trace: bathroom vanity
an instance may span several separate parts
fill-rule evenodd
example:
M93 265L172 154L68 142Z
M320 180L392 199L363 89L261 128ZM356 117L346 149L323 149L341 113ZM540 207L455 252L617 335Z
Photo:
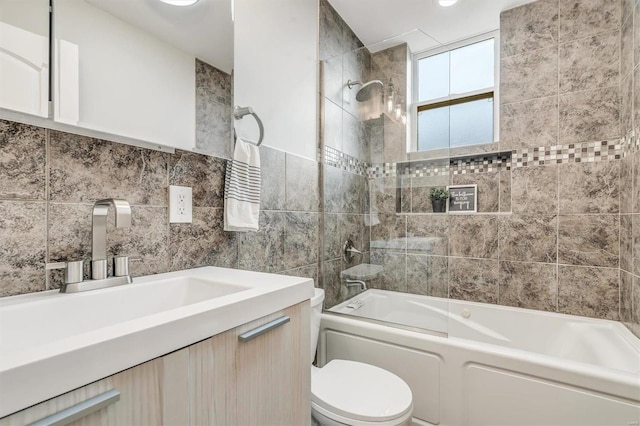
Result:
M78 329L69 335L30 347L15 347L16 342L29 342L4 333L8 325L1 325L0 343L4 349L15 345L0 362L0 409L2 426L28 424L53 415L74 416L74 424L120 425L125 424L178 424L182 425L227 424L309 424L310 401L309 346L309 294L313 294L313 281L309 279L209 267L142 278L127 286L72 295L43 294L8 298L0 308L0 321L18 314L11 308L27 305L53 303L54 298L67 303L73 296L102 296L107 305L126 290L148 291L148 303L154 304L153 291L164 292L178 279L182 293L163 294L181 306L165 305L155 312L122 322L115 327L111 324L89 331ZM225 294L210 292L215 287L236 285L244 289ZM124 332L137 338L121 340ZM123 315L127 312L126 302L121 298ZM205 294L216 297L197 298ZM48 307L40 306L45 314ZM96 307L98 317L103 313ZM85 345L79 345L78 337Z

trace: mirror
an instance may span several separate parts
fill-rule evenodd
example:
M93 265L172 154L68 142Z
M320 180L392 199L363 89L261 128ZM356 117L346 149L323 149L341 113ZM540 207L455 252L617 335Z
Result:
M49 84L49 0L3 0L0 4L0 107L10 110L42 117L48 117Z
M201 0L188 7L179 7L156 0L53 0L52 49L51 67L48 62L49 0L4 0L0 6L0 51L3 71L0 75L0 107L7 110L3 116L11 119L15 116L5 114L9 110L50 119L36 122L29 116L20 117L21 121L120 142L160 149L164 147L192 150L225 157L229 156L231 142L231 72L233 64L233 26L230 0ZM38 93L20 93L24 99L17 99L16 87L34 88ZM48 113L49 85L49 67L51 71L52 113ZM39 56L35 55L35 40L39 41ZM15 53L16 46L28 51Z

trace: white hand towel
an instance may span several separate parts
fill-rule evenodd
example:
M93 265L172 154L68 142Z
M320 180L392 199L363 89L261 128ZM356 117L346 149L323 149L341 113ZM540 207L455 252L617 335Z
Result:
M225 179L224 206L224 230L244 232L251 231L259 231L259 216L261 181L261 176L259 146L245 142L241 139L237 138L234 151L233 160L228 161Z

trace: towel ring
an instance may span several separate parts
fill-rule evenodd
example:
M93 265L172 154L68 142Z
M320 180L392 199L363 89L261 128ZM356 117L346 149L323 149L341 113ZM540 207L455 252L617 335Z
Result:
M254 145L260 146L263 140L264 134L264 129L263 124L261 120L251 107L244 107L234 106L233 117L237 120L243 119L242 118L247 115L252 115L255 119L258 125L260 134L258 142ZM237 140L237 136L234 125L234 140Z

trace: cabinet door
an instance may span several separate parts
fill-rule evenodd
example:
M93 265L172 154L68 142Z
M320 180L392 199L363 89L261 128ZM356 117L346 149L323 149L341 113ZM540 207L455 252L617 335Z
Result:
M188 425L188 386L187 382L188 350L184 349L163 357L155 359L39 404L4 418L0 420L0 426L26 425L42 419L112 390L120 392L120 400L89 414L69 424L76 426L86 426L99 424L103 426L140 425Z
M291 425L299 426L310 424L310 379L309 302L307 301L228 331L190 347L191 425L276 425L280 426ZM283 316L291 317L291 321L246 342L239 341L240 335Z

